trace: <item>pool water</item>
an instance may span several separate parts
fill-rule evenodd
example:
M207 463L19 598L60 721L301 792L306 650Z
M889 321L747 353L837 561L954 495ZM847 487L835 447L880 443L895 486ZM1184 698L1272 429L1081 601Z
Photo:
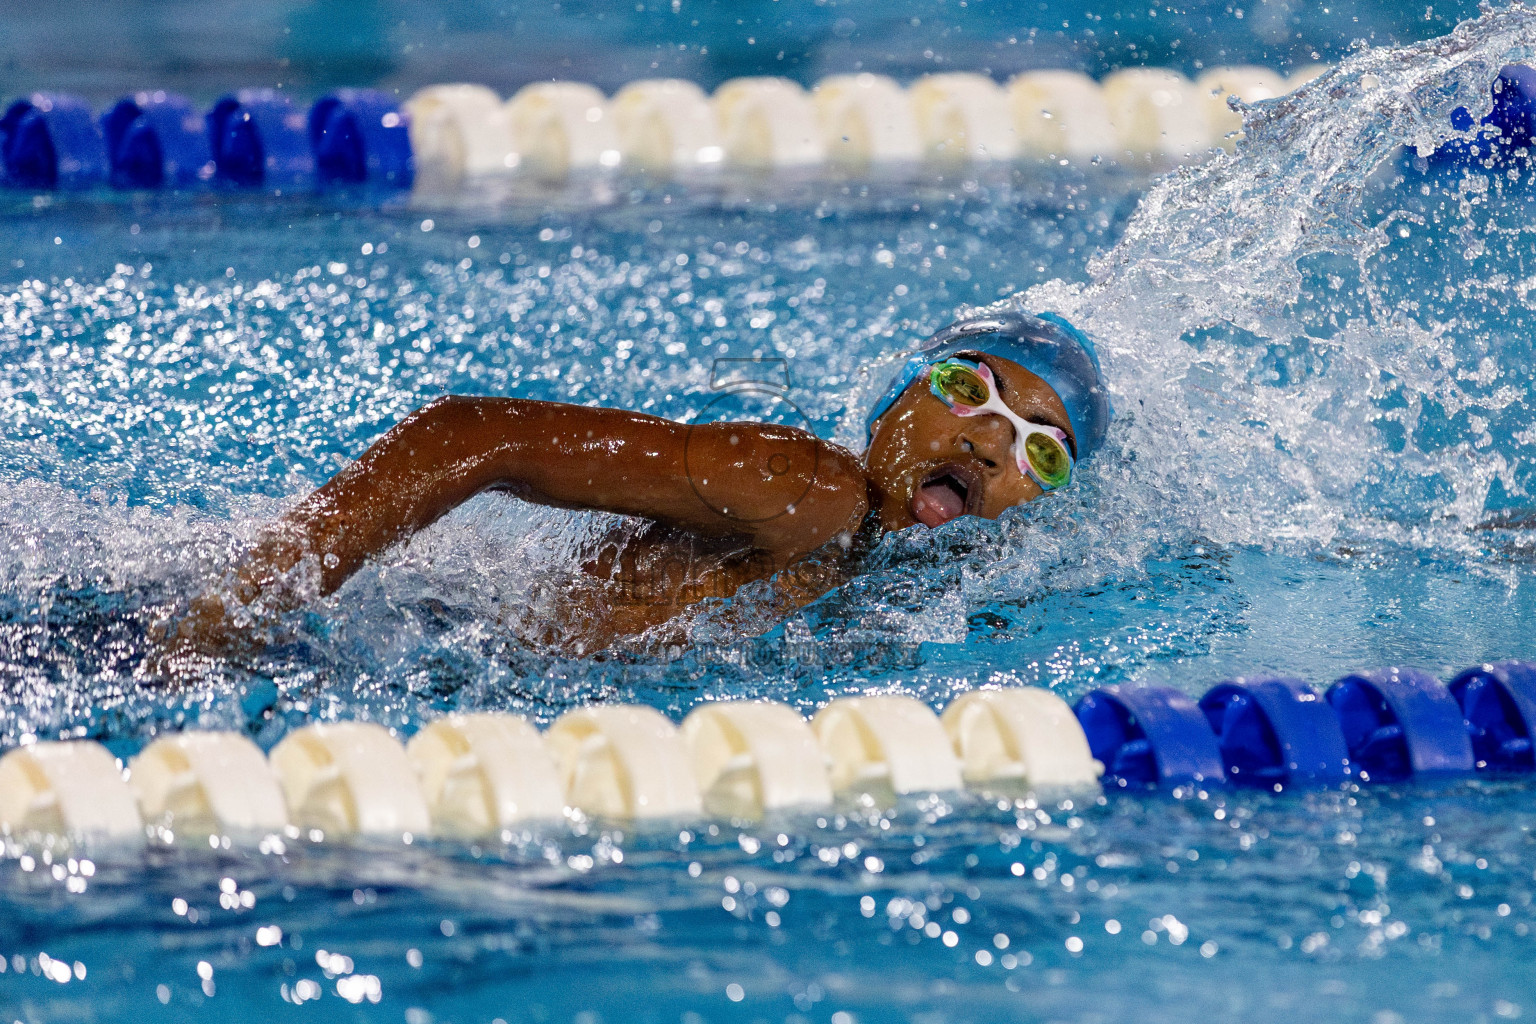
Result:
M906 81L934 71L979 71L1004 79L1021 70L1070 66L1098 77L1124 66L1172 67L1192 76L1203 66L1257 64L1281 70L1344 56L1358 40L1391 46L1441 34L1479 11L1473 0L1411 6L1334 0L1325 6L1278 0L1241 4L1204 0L1177 6L1114 0L1065 0L1030 4L943 0L654 0L439 0L427 7L404 0L58 0L8 12L0 52L11 90L70 90L102 104L146 86L176 90L207 101L239 85L283 87L309 98L339 87L375 86L408 94L433 83L480 82L507 96L528 83L557 78L591 82L610 93L640 77L681 77L711 89L735 75L785 75L808 86L827 74L878 70Z
M268 748L302 723L360 717L409 733L446 710L507 709L543 722L587 702L642 701L677 718L709 698L767 696L809 711L844 693L908 692L936 706L977 685L1043 685L1072 700L1097 684L1157 677L1194 693L1231 674L1279 671L1324 683L1350 669L1399 662L1443 673L1483 660L1531 655L1533 520L1531 181L1521 157L1468 169L1434 158L1455 106L1483 107L1499 66L1536 55L1536 21L1511 7L1428 43L1356 53L1339 72L1259 111L1242 151L1154 181L1135 169L1025 167L941 181L675 188L623 181L595 206L586 192L504 205L212 197L6 196L0 320L0 742L86 735L128 757L162 730L237 728ZM746 824L685 822L635 829L579 820L477 846L269 840L259 848L60 851L8 844L0 866L0 1017L31 1021L264 1018L432 1021L1125 1021L1498 1021L1535 1013L1533 784L1486 779L1308 793L1129 794L1067 805L952 795ZM507 394L636 408L685 420L708 409L719 359L783 360L793 406L822 436L859 448L864 411L912 344L958 311L1022 293L1025 306L1061 310L1096 336L1118 414L1109 442L1068 490L1003 517L886 537L856 580L786 618L766 611L756 589L702 606L684 624L690 644L646 639L583 655L543 643L541 609L572 580L572 560L611 520L481 497L270 629L268 646L172 691L145 669L149 628L226 569L261 528L410 410L444 392Z

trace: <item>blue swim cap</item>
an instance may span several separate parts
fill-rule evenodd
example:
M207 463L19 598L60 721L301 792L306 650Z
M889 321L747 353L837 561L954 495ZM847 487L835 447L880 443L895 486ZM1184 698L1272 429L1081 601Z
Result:
M978 352L1008 359L1040 377L1056 392L1068 414L1076 448L1075 457L1079 462L1102 444L1112 415L1108 392L1091 340L1059 314L1049 312L1033 315L1014 312L985 313L960 320L932 335L909 360L874 407L866 422L867 436L872 437L874 422L883 415L926 366L962 352Z

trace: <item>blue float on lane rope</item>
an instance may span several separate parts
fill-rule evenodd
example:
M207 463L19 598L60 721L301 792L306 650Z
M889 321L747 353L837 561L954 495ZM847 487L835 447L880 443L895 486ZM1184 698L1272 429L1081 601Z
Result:
M1491 110L1480 122L1484 129L1471 141L1453 140L1436 152L1436 160L1457 163L1480 161L1522 148L1529 149L1536 134L1536 68L1514 64L1503 67L1491 87L1493 103ZM1457 107L1451 114L1451 127L1464 133L1475 127L1473 116L1465 107Z
M3 165L5 183L27 189L86 188L101 182L107 175L106 151L94 114L86 101L65 94L37 93L28 98L14 101L0 120L0 161Z
M1345 779L1352 773L1348 749L1337 717L1331 706L1305 682L1289 678L1257 678L1226 681L1209 690L1198 702L1216 736L1228 780L1236 785L1270 787L1293 783L1325 784Z
M109 159L111 183L119 189L152 189L164 187L187 187L211 180L214 168L205 121L188 100L178 95L158 91L140 93L119 100L102 118L102 127Z
M1533 755L1533 740L1536 736L1536 665L1517 660L1478 666L1462 672L1451 681L1449 688L1460 704L1469 730L1478 769L1529 772L1536 768L1536 759Z
M308 118L309 137L321 184L370 184L402 189L410 188L415 174L406 116L391 95L377 90L363 89L341 89L314 103Z
M1464 773L1474 771L1473 751L1461 709L1449 690L1435 677L1418 669L1390 668L1351 674L1338 680L1326 694L1338 717L1353 763L1374 781L1386 781L1420 775Z
M294 108L286 96L271 89L252 89L221 97L207 116L208 135L216 168L216 180L240 187L285 190L313 187L315 178L315 160L310 146L304 114Z
M1225 780L1220 751L1203 713L1193 700L1178 690L1161 686L1112 686L1094 690L1082 698L1074 708L1094 756L1104 764L1106 779L1121 786L1138 785L1174 786L1191 783L1222 784Z

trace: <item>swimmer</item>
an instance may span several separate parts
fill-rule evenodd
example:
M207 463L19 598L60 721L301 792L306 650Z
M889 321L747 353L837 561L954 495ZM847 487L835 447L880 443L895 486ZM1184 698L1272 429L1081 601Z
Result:
M867 416L867 450L861 456L790 426L741 422L689 425L635 412L505 397L444 396L411 414L267 530L222 585L201 595L171 631L172 650L225 651L242 646L237 619L257 622L302 602L294 577L310 572L310 592L333 593L363 564L483 491L502 491L543 505L617 513L640 520L639 529L617 530L581 568L597 586L572 588L571 604L549 622L549 644L580 653L655 630L707 596L728 597L750 581L773 579L775 600L786 614L853 576L859 555L884 531L940 526L966 514L990 518L1071 483L1076 465L1102 444L1111 414L1107 390L1089 339L1058 315L1003 312L965 318L934 335L912 356Z

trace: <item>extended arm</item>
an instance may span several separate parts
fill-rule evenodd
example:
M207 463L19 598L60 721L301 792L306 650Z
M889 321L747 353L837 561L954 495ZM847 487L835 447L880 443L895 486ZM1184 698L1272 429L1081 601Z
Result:
M236 597L243 605L268 592L299 560L312 555L319 567L321 592L336 590L367 559L406 538L484 489L504 489L533 502L641 516L710 536L740 536L782 566L857 528L868 507L865 476L852 454L792 428L750 423L686 425L638 413L508 398L447 398L437 400L403 420L353 463L303 501L272 528L237 570Z

